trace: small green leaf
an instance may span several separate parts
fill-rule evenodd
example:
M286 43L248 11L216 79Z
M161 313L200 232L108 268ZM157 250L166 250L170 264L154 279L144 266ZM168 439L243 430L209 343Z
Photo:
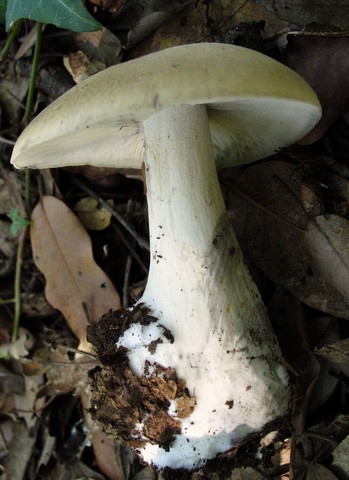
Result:
M9 29L16 20L23 18L29 19L44 23L52 24L60 28L75 31L94 31L102 28L101 24L92 17L86 9L81 0L8 0L6 12L6 28Z
M7 216L11 219L12 223L10 227L10 232L13 236L17 237L23 227L30 225L30 221L20 216L17 209L13 207Z

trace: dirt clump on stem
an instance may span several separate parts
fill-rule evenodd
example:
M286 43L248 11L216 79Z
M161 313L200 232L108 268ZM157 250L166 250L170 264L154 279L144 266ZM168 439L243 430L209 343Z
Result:
M195 398L190 396L184 380L179 378L174 368L165 368L157 364L150 364L146 362L144 375L137 376L130 367L126 348L115 346L118 340L131 323L136 322L146 326L157 319L150 315L150 310L140 304L131 310L114 312L110 311L101 318L99 322L89 326L87 339L95 346L101 365L90 371L92 395L90 411L92 415L102 426L106 433L126 443L134 449L141 448L148 440L168 449L176 434L181 432L181 419L190 415L195 405ZM172 401L176 401L177 410L175 418L168 413ZM154 341L149 344L150 352L157 348ZM167 331L163 333L167 338L171 338L171 333Z

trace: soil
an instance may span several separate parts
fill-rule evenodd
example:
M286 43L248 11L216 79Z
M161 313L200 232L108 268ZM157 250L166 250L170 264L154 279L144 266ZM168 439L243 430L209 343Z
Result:
M180 433L181 429L180 419L189 416L195 405L195 399L190 396L184 381L177 376L175 369L169 368L164 368L159 365L145 365L145 374L139 377L131 370L127 356L127 350L123 347L116 348L115 344L126 329L134 322L146 325L156 320L144 305L139 305L132 309L114 312L110 312L102 317L98 323L90 325L87 337L88 341L93 344L98 353L101 366L95 368L89 372L91 380L92 392L90 412L108 434L136 449L143 446L146 442L157 443L167 450L176 434ZM173 419L168 413L170 402L177 399L178 420ZM151 352L156 348L156 342L152 342L148 347ZM165 330L165 338L172 338L171 333Z

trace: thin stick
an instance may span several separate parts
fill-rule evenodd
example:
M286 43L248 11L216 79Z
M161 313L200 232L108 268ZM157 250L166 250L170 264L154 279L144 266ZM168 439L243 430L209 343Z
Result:
M8 139L2 136L0 136L0 143L13 146L15 145L15 141L11 140Z
M148 275L148 269L147 267L141 258L138 254L135 249L131 243L132 242L127 240L123 232L116 224L112 224L112 226L116 232L120 239L125 245L133 257L135 259L146 275Z
M131 268L132 262L132 256L128 254L126 265L124 278L123 289L123 308L128 308L129 287L129 281Z

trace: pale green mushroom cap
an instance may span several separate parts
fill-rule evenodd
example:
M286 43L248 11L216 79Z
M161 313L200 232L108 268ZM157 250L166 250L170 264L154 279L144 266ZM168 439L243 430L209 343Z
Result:
M87 79L57 99L32 121L20 136L14 148L11 161L16 167L49 168L65 166L90 165L123 168L141 168L144 155L143 121L161 109L178 105L206 104L216 160L222 166L243 164L266 157L302 138L311 130L321 117L321 107L313 90L298 74L267 56L246 48L223 44L206 43L175 47L145 56L107 69Z

